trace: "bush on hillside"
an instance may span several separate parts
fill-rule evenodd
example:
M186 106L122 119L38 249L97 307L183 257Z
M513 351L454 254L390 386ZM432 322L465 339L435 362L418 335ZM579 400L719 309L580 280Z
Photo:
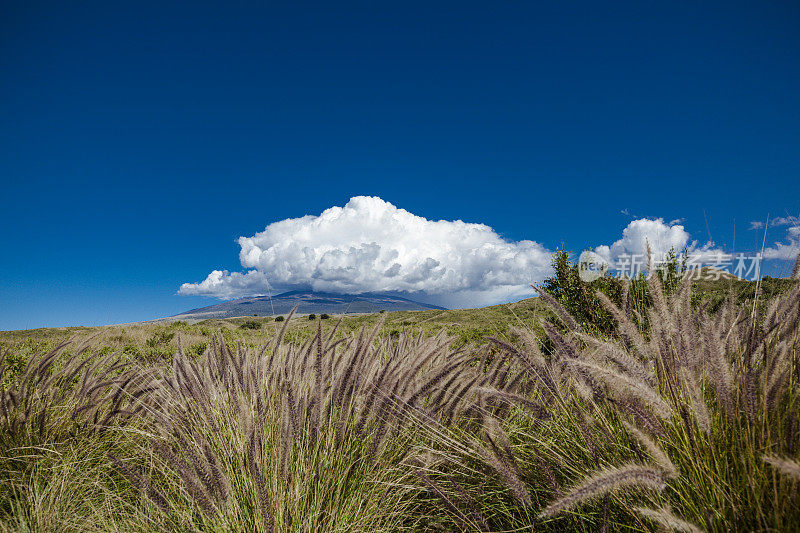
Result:
M560 248L553 256L552 265L554 274L542 282L542 288L552 295L577 322L589 332L612 336L616 335L616 321L598 297L598 292L606 296L616 305L644 316L647 308L652 304L644 273L633 279L621 279L608 273L597 279L587 283L580 278L579 265L570 261L568 252ZM681 283L687 260L687 251L680 259L674 251L670 251L656 273L667 296L673 294Z

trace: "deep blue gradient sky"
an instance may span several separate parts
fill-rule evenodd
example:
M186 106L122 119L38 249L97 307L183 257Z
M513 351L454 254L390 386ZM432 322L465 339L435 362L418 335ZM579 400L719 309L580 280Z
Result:
M208 298L176 296L180 283L202 280L213 269L241 270L235 238L263 230L268 223L343 205L353 196L372 195L426 218L485 223L508 240L532 239L552 250L563 243L570 251L614 242L633 217L683 218L691 237L731 248L735 219L737 248L759 248L763 233L747 230L752 220L800 214L800 5L796 2L556 2L456 3L372 2L284 3L48 2L6 0L0 4L0 329L125 322L165 316L212 301ZM770 228L767 243L784 239L785 228Z

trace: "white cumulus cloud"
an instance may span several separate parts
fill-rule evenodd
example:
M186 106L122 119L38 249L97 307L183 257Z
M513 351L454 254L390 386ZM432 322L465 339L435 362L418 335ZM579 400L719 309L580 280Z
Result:
M663 260L670 251L674 251L680 257L686 248L689 253L690 262L694 265L714 264L730 259L730 255L716 246L714 242L709 241L701 245L695 240L690 240L691 236L682 224L682 219L676 219L666 223L662 218L654 219L642 218L630 222L623 231L622 238L609 245L598 246L594 250L600 257L611 265L627 263L622 259L626 257L628 266L632 260L641 267L646 267L647 255L647 246L649 242L653 258L657 262Z
M239 238L241 264L247 271L242 273L214 270L201 283L183 283L178 293L185 295L203 295L226 299L303 286L318 291L353 293L380 291L421 292L433 297L427 300L451 306L495 303L503 299L530 295L529 283L541 281L550 272L551 252L537 242L526 240L514 242L503 239L490 226L460 221L433 221L413 214L377 197L353 197L344 207L332 207L317 216L310 215L272 223L256 235Z
M672 250L679 254L689 243L690 235L683 226L674 221L666 224L662 218L654 219L643 218L631 221L623 231L621 238L610 245L599 246L593 251L610 263L614 263L623 256L632 256L645 257L647 252L647 243L649 242L654 257L659 258Z
M377 197L358 196L350 199L344 207L332 207L315 216L311 215L274 222L256 235L239 237L241 272L214 270L201 282L182 284L178 294L208 296L225 299L264 294L300 288L339 293L354 293L390 291L415 295L421 300L450 307L475 307L532 296L529 283L538 283L551 274L552 251L531 239L515 242L503 239L488 225L444 220L434 221L413 214ZM694 265L714 264L731 257L710 242L701 245L692 239L679 218L668 222L661 218L639 218L631 221L614 243L593 248L599 256L613 265L618 264L621 258L635 256L643 267L648 242L657 261L671 250L679 254L688 247ZM785 240L765 249L764 259L794 259L800 247L800 229L794 217L771 221L770 225L788 226Z

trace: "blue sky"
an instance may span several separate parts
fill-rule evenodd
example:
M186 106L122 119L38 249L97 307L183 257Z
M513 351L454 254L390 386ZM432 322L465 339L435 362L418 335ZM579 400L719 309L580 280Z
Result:
M729 250L735 249L760 249L764 231L748 227L769 215L790 221L767 228L767 246L790 245L800 206L800 8L797 2L699 2L317 3L150 3L5 1L0 8L0 263L0 329L126 322L168 315L215 301L208 296L177 296L182 283L200 283L214 270L241 272L239 236L254 237L273 222L321 213L359 196L376 197L423 219L486 224L502 242L534 241L546 252L563 245L574 251L616 243L633 220L661 218L666 226L682 225L693 240ZM788 261L774 260L771 269L786 272Z

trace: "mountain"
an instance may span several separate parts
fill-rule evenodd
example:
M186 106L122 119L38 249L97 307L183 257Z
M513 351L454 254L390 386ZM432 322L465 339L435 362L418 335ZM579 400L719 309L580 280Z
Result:
M418 302L385 293L341 294L305 291L291 291L271 297L267 296L246 297L206 307L186 311L169 318L179 320L200 320L212 318L226 318L240 316L257 316L286 315L295 305L299 305L297 314L324 313L332 314L353 313L373 313L381 310L392 311L441 310L446 308Z

